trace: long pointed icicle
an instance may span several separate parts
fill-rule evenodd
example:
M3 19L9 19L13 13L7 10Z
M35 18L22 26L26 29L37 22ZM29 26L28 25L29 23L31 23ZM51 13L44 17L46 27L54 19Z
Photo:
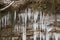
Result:
M34 40L38 40L36 38L36 24L35 23L33 24L34 30Z
M16 9L14 12L14 22L16 19Z
M22 15L23 25L22 23L23 28L23 32L22 39L25 40L26 40L26 30L25 19L25 14L20 14Z
M40 29L41 31L42 22L42 12L40 10ZM41 32L40 33L40 40L41 40Z
M24 26L23 27L23 37L22 35L23 40L26 40L26 34Z

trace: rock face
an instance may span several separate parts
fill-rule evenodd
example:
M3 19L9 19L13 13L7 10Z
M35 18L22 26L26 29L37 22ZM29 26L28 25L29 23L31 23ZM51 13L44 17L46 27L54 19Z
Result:
M14 10L20 7L21 3L22 5L25 4L27 0L13 0L14 2L13 4L11 0L2 0L0 1L0 5L2 5L2 6L5 5L4 8L2 7L3 10L2 11L8 8L10 9L11 8L12 11L14 9ZM10 4L11 4L11 5ZM9 5L10 5L10 6ZM8 7L7 7L8 6ZM0 10L1 10L1 9Z
M21 8L22 5L22 8L25 8L23 7L23 4L24 6L28 6L29 5L29 7L32 6L33 9L38 9L39 10L39 8L45 11L45 8L46 10L51 12L51 10L54 10L52 9L53 3L54 0L38 0L36 1L36 0L13 0L14 2L13 4L11 4L11 6L7 7L8 9L15 10ZM60 1L59 0L55 0L56 2L55 2L55 8L58 14L60 11L59 9L60 9ZM0 4L3 4L8 6L12 2L11 0L2 0L0 1ZM29 4L30 1L30 4ZM28 3L26 4L26 3ZM41 3L41 4L40 4ZM28 5L27 5L28 4Z

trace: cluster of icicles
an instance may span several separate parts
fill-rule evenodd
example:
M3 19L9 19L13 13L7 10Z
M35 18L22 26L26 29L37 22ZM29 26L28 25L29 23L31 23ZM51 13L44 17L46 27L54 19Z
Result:
M34 33L33 33L33 38L34 40L37 40L38 37L40 37L40 40L41 40L42 37L43 37L43 40L47 39L46 40L49 40L49 36L51 36L51 34L48 34L48 31L50 31L51 30L51 28L49 29L49 27L47 27L48 24L50 24L51 21L49 21L50 20L50 16L48 14L45 16L45 13L40 11L32 12L31 9L28 9L28 11L26 9L25 12L23 12L18 14L18 18L19 20L17 21L17 23L15 24L15 26L14 26L14 33L15 33L19 35L20 31L22 31L23 34L22 34L22 38L23 40L26 40L27 36L26 36L26 32L27 30L26 29L27 27L29 27L33 29ZM9 21L10 21L9 18L10 17L10 13L8 12L8 14L2 17L2 19L0 19L0 26L2 26L2 27L6 27L6 25L9 25ZM17 17L16 17L17 12L16 11L14 11L14 22L15 22ZM35 31L40 28L40 29L42 29L46 31L46 34L43 33L41 31ZM57 40L57 36L56 36L56 40ZM53 18L52 18L53 19ZM27 25L28 25L28 26ZM48 29L49 29L49 30ZM47 35L46 35L47 34Z

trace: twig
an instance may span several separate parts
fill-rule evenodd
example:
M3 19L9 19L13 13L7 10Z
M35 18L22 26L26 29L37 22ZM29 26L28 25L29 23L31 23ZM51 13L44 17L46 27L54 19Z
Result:
M0 10L1 11L2 11L10 7L14 2L13 0L10 4L5 7L1 9Z

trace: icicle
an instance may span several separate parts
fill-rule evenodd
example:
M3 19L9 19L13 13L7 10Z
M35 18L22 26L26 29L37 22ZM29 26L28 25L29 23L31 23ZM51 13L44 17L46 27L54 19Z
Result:
M3 20L4 17L2 17L2 28L4 26L3 23L4 23Z
M35 23L33 24L34 30L34 40L37 40L37 31L36 30L38 25Z
M8 13L8 26L10 23L9 19L10 15L8 11Z
M28 9L28 17L30 21L31 13L31 9Z
M6 14L6 24L8 24L8 18Z
M37 33L38 23L36 23L38 17L38 13L40 12L36 11L36 13L34 15L34 26L33 24L34 30L34 40L37 40Z
M5 18L5 27L7 24L6 15Z
M16 19L16 9L14 12L14 22Z
M42 18L42 12L40 10L40 24L41 26L39 27L42 27L42 21L43 23Z
M23 30L22 29L23 33L22 38L24 40L26 40L26 30L25 26L22 26Z
M40 29L41 31L42 24L42 12L40 10ZM41 40L41 32L40 33L40 40Z
M25 15L24 13L21 14L23 24L22 22L22 25L24 25L25 21L25 17L24 19Z
M27 10L25 10L25 26L27 21L27 17L28 13L27 15Z
M23 29L22 32L23 30L22 40L26 40L26 38L25 29L23 25Z
M28 38L26 36L26 31L27 25L26 21L27 23L27 10L25 10L25 38ZM27 39L25 39L25 40L26 40Z
M38 14L40 12L36 11L34 15L34 22L38 21L37 20Z
M23 27L23 32L22 39L25 40L26 40L26 20L27 18L25 14L21 14L23 23L22 25Z
M42 11L42 29L44 27L43 20L43 16L44 16Z

